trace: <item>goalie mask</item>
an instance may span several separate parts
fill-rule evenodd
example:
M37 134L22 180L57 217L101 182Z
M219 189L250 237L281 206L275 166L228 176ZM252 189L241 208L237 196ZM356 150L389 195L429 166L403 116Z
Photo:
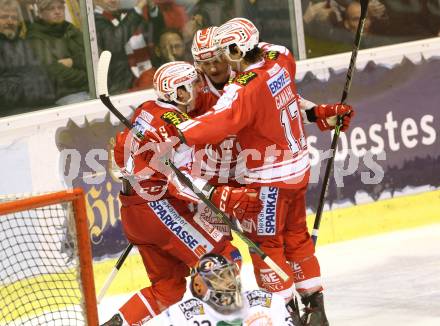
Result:
M241 59L237 60L231 59L229 46L234 44L241 50L242 59L246 54L257 46L259 42L259 31L252 22L247 19L243 18L235 18L228 21L222 25L217 29L214 37L214 41L223 52L227 56L230 61L240 61Z
M192 54L195 62L204 62L213 60L217 58L221 55L221 51L217 45L214 41L214 35L218 27L213 26L197 31L194 37L191 49Z
M221 313L231 313L236 311L242 307L241 289L241 285L239 273L239 269L237 265L229 262L223 256L215 254L206 254L199 261L191 278L190 288L193 295L211 306L212 308Z
M155 73L153 79L153 86L158 97L158 98L168 102L175 102L179 104L186 105L192 101L193 97L193 85L198 80L198 76L195 67L186 62L179 61L163 64ZM178 98L177 91L179 87L184 87L190 94L190 98L185 102L180 101Z

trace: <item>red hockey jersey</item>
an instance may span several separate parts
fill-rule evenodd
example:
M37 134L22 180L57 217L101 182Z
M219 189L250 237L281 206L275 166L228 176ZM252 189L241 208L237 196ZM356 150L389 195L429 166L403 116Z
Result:
M216 144L196 144L194 150L194 164L192 167L192 173L208 180L211 185L221 185L228 184L232 186L239 186L234 178L238 155L241 150L240 146L235 135L227 135L223 140ZM201 75L201 85L199 93L196 99L195 109L188 114L192 117L196 117L205 113L215 105L223 92L223 90L217 90L206 75Z
M123 174L126 178L134 179L139 186L139 190L135 188L137 195L141 196L148 201L153 201L166 198L173 197L196 203L200 201L193 191L181 183L174 174L169 173L163 174L151 168L150 163L152 152L139 150L143 146L143 142L133 136L129 129L126 129L117 135L114 151L115 162L120 167ZM156 134L158 138L164 141L168 138L164 126L170 123L177 124L190 118L185 114L179 111L175 106L159 101L147 101L137 108L132 118L132 122L136 130L144 134L148 131ZM200 178L193 178L189 173L191 168L193 156L192 148L185 145L178 145L175 149L171 158L176 167L180 169L192 182L199 189L204 189L207 181Z
M242 73L238 74L224 90L223 94L214 107L205 114L182 123L178 126L185 138L188 145L209 143L214 145L231 134L236 134L242 150L239 156L237 168L235 172L237 180L252 186L265 186L269 185L285 188L294 188L301 187L308 182L310 165L302 118L299 111L298 96L294 80L296 67L294 58L285 47L277 46L265 47L265 56L263 60L250 66Z

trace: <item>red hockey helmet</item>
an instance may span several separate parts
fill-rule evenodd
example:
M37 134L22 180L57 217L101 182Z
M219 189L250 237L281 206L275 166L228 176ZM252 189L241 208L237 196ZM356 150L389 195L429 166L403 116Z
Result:
M210 61L216 58L221 54L221 50L214 41L214 36L216 31L219 27L214 26L203 29L199 30L195 33L191 49L192 54L195 61L196 62Z
M183 105L188 104L192 99L192 94L193 84L198 78L196 70L194 66L186 62L180 61L176 61L174 62L170 62L163 65L155 72L153 79L153 86L159 99L170 102L176 102ZM185 104L177 99L177 89L180 87L184 87L191 95L190 99Z
M243 58L247 52L253 49L258 45L259 39L259 31L252 22L247 19L243 18L233 18L222 25L217 29L214 37L214 41L218 46L225 54L229 60L234 61L240 61L238 60L231 60L230 55L229 46L234 44L240 49Z

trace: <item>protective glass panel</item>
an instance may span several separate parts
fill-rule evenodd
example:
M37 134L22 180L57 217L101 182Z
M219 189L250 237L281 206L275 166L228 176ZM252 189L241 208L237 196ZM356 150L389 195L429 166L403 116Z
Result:
M194 34L199 29L211 26L218 26L230 19L236 17L244 17L253 21L260 30L261 39L267 42L284 45L292 49L297 49L296 44L292 44L292 37L290 25L293 20L293 12L288 10L289 6L289 0L258 1L254 0L223 1L205 0L123 0L119 1L107 0L94 0L94 13L97 39L99 51L108 50L112 52L112 58L109 71L109 91L111 95L144 89L151 88L153 76L158 67L167 62L181 60L193 62L190 50Z
M440 30L440 1L436 0L370 0L364 31L361 48L369 48L393 44L427 38L439 36ZM306 49L308 58L350 51L352 46L360 15L360 6L359 1L351 0L302 0L302 4Z
M89 98L89 85L87 75L86 62L81 23L79 0L0 0L0 117L83 101Z

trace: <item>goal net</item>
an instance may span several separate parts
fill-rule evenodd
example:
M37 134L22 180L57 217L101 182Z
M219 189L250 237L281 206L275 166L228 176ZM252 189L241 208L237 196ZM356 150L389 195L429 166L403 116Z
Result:
M60 192L23 198L0 198L0 325L98 325L97 311L90 244L83 190L76 189L68 192Z

